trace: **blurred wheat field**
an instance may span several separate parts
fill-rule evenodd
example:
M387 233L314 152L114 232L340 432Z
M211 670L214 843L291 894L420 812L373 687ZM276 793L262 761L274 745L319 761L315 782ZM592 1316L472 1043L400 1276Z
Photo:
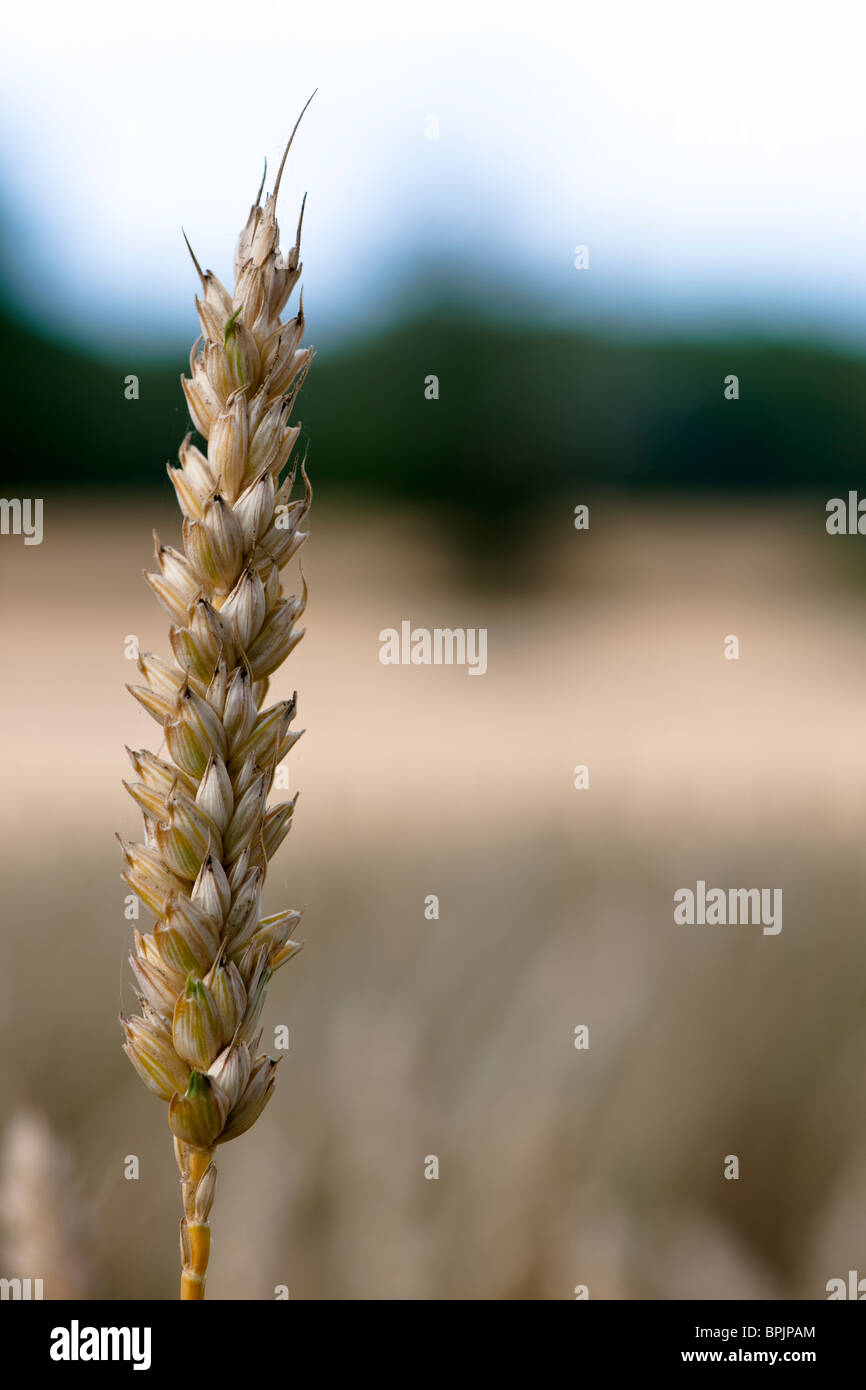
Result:
M297 688L303 738L289 759L290 791L301 790L293 832L269 872L266 907L305 906L306 951L273 981L263 1024L288 1024L291 1040L268 1113L238 1148L221 1152L209 1297L271 1298L281 1284L297 1299L555 1299L586 1283L593 1298L825 1298L826 1280L863 1265L861 1232L854 1218L866 1196L866 1128L861 1100L866 1025L861 837L865 819L866 598L847 538L826 537L822 505L605 499L593 504L589 532L575 533L567 506L531 532L531 563L511 587L476 586L447 538L419 515L316 504L304 562L311 590L306 636L273 686L277 699ZM159 731L122 688L136 670L123 656L126 637L167 655L167 621L140 576L151 557L150 527L173 544L177 514L141 498L118 505L47 498L43 546L1 537L3 898L0 1079L5 1117L26 1105L45 1113L75 1159L90 1212L92 1263L109 1298L174 1298L177 1196L168 1128L121 1053L117 1011L131 1003L119 851L112 835L138 829L119 780L129 769L122 745L158 747ZM783 887L784 929L674 927L672 892L700 878L717 885ZM405 619L420 627L487 627L488 674L470 678L464 668L382 666L378 632ZM722 1179L725 1155L740 1156L740 1181ZM740 661L722 659L728 633L740 636ZM574 790L574 765L590 767L590 790ZM139 1181L122 1176L128 1154L140 1156ZM424 919L426 895L440 897L439 921ZM589 1026L589 1050L572 1045L578 1024ZM439 1180L424 1179L426 1156L439 1157ZM125 1258L130 1233L142 1255L133 1269Z

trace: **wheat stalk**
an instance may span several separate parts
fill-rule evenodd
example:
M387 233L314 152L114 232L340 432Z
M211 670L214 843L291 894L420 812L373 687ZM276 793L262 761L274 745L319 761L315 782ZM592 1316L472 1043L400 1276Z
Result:
M155 541L159 573L145 576L171 617L172 662L144 652L137 661L146 685L128 688L164 730L166 757L128 749L138 781L124 784L144 814L144 844L122 842L126 881L158 919L147 936L136 931L132 966L140 998L141 1016L121 1018L127 1054L150 1089L167 1102L182 1186L181 1299L203 1299L210 1244L209 1218L216 1180L214 1147L240 1135L257 1120L272 1092L276 1062L258 1051L257 1025L270 975L301 948L290 936L301 915L290 909L260 919L260 898L268 863L290 829L295 799L268 809L267 798L277 767L301 734L289 731L297 698L264 708L270 677L304 635L296 626L308 596L283 598L279 571L302 544L311 491L303 463L304 496L291 502L295 471L279 481L300 431L289 419L314 351L299 346L304 326L302 299L296 317L281 324L280 315L302 271L299 257L303 202L294 246L285 258L279 248L276 202L290 139L271 195L260 205L264 180L235 250L233 295L193 258L203 291L196 302L202 333L190 353L191 379L181 378L192 421L208 444L206 456L186 437L179 451L181 467L168 469L183 515L183 553Z

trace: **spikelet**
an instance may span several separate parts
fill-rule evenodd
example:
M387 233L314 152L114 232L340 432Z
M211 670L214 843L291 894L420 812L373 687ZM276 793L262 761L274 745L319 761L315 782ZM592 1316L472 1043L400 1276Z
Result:
M296 467L283 479L299 430L290 415L314 351L300 346L304 325L303 305L283 323L280 316L300 276L301 211L294 246L285 256L280 249L275 203L290 140L272 193L261 206L262 187L237 243L233 295L192 257L202 285L196 303L201 329L182 383L193 424L208 446L204 454L188 434L169 473L183 516L183 551L156 542L157 571L145 576L171 619L169 661L146 652L139 659L141 682L129 690L162 728L165 750L129 752L135 778L124 784L144 815L143 844L124 843L125 881L157 918L148 934L136 933L131 964L141 1004L141 1016L122 1018L125 1051L147 1086L166 1103L183 1185L181 1299L203 1299L210 1235L208 1220L215 1186L214 1148L246 1131L260 1115L273 1091L276 1062L257 1053L259 1016L272 972L300 949L291 936L301 916L292 909L261 919L259 904L268 863L290 829L295 800L269 808L267 802L277 766L295 743L295 699L266 706L269 678L298 643L307 595L284 597L279 572L303 544L312 491L302 462L303 496L291 501Z

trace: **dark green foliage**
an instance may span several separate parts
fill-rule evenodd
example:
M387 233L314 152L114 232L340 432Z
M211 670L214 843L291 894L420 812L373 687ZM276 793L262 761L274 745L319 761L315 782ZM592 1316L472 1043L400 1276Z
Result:
M642 342L448 319L444 314L396 326L341 350L319 350L298 405L318 492L359 493L443 508L465 534L504 542L556 496L584 502L593 489L820 490L826 497L856 486L866 437L865 368L857 358L815 347L743 340ZM130 352L115 363L89 359L80 351L55 344L6 317L0 325L0 378L5 383L3 489L6 495L33 495L59 488L165 488L164 469L189 425L179 382L185 355L147 361ZM140 400L124 399L123 379L131 371L140 376ZM723 381L733 371L740 377L740 400L724 400ZM430 372L439 377L440 399L425 400L423 382Z

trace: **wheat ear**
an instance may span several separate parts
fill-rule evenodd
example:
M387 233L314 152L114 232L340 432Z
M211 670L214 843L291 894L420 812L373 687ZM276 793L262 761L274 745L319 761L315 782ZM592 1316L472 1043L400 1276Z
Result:
M208 445L206 456L186 437L179 451L181 467L168 469L183 515L183 554L155 540L159 573L145 576L171 617L172 662L144 652L138 662L145 684L128 688L164 730L165 756L129 751L137 780L124 784L144 814L144 844L122 842L126 882L157 918L149 935L136 932L132 967L140 997L141 1016L121 1018L126 1052L148 1087L167 1102L182 1186L181 1299L203 1299L210 1244L209 1218L216 1180L214 1148L246 1131L260 1115L273 1089L276 1062L258 1051L257 1026L269 978L300 946L291 936L301 914L289 909L260 919L260 898L268 863L288 832L296 799L268 809L267 800L277 766L301 734L290 731L296 698L264 708L269 678L304 635L295 625L307 602L306 582L301 597L283 597L279 572L301 545L312 493L303 463L304 496L291 502L295 471L279 481L300 431L289 419L314 351L299 347L304 325L302 300L294 319L279 319L298 278L303 203L294 246L286 257L280 250L275 208L285 153L273 192L261 206L262 187L236 246L234 295L193 258L203 291L196 302L202 333L191 351L191 379L181 378L191 418Z

